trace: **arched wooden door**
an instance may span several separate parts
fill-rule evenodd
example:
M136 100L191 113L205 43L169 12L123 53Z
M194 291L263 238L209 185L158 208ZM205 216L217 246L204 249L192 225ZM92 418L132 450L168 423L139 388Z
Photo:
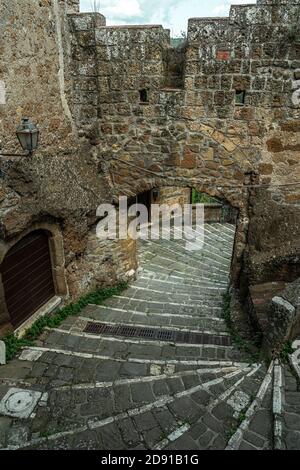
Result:
M45 231L40 230L32 232L26 236L10 249L6 255L1 266L2 280L7 308L11 318L11 322L15 328L20 325L55 295L48 236Z

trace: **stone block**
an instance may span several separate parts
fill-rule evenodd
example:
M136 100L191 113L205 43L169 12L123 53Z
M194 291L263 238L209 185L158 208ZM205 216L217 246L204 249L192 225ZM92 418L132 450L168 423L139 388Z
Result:
M269 314L267 330L265 332L265 340L268 348L272 354L276 353L280 351L285 342L289 340L291 335L292 327L295 321L296 311L295 307L290 303L281 297L274 297L271 302L269 310Z

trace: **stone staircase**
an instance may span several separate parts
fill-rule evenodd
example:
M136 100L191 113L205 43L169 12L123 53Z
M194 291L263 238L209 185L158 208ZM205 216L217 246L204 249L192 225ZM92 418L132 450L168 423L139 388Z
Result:
M13 388L38 393L38 405L29 412L27 419L0 414L0 447L7 449L101 449L116 450L129 449L186 450L223 449L268 449L300 446L296 418L299 414L298 383L287 367L274 362L268 368L263 364L255 364L232 345L223 316L223 296L227 289L234 235L232 225L210 224L205 227L205 248L198 252L187 252L183 241L177 240L142 241L140 252L140 271L137 280L121 295L113 297L100 306L88 305L79 317L68 318L59 328L47 331L35 347L25 348L19 358L0 369L0 400ZM170 334L179 340L168 340Z

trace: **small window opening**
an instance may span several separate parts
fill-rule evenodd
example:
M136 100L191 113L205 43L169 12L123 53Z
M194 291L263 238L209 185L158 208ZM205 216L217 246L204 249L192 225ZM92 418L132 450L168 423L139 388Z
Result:
M147 91L147 89L143 89L139 91L140 97L140 102L143 103L149 103L148 89Z
M245 90L236 90L236 93L235 102L237 105L241 105L245 104L245 100L246 92Z

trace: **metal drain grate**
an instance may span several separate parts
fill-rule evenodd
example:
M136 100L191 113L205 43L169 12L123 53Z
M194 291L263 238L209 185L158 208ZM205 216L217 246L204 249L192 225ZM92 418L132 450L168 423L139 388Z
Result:
M120 336L132 338L142 338L165 342L171 342L191 344L223 346L231 346L231 340L229 336L217 335L211 335L202 333L188 332L184 332L169 330L149 328L135 327L119 325L112 326L101 323L88 322L84 330L84 333L97 335L114 336Z

